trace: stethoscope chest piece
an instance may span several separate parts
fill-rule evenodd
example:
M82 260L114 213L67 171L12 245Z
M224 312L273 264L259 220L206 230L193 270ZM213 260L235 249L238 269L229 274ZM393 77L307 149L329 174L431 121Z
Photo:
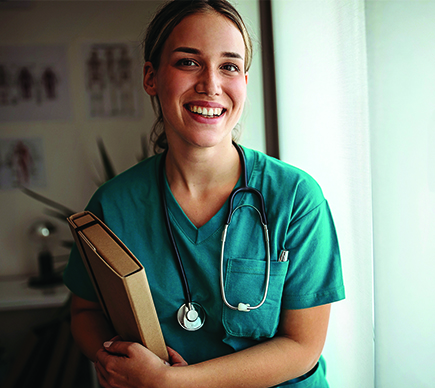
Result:
M182 328L189 331L195 331L199 329L204 325L205 321L205 313L201 305L197 303L193 302L188 305L184 304L180 307L177 313L177 319Z

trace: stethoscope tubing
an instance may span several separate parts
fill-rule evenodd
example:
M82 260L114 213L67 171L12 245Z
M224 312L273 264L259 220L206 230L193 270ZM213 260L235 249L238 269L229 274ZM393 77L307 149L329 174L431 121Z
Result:
M261 192L255 188L248 186L247 172L246 163L245 157L242 149L237 143L233 142L233 144L237 151L238 152L242 167L242 186L233 190L229 197L229 209L227 218L226 225L229 225L231 221L232 215L235 211L232 211L235 197L240 193L245 192L249 192L255 194L259 198L261 211L259 213L262 224L267 226L268 223L265 209L265 205L264 198Z
M225 305L231 309L246 312L257 309L263 305L267 297L270 280L270 268L271 264L270 251L270 245L268 229L267 225L261 221L263 229L264 238L266 254L266 270L264 291L262 300L256 306L250 306L250 304L240 302L237 306L235 306L229 303L226 297L224 279L224 255L226 238L230 222L233 214L239 209L246 206L254 209L258 214L261 220L264 218L259 210L255 207L251 205L240 205L232 211L230 210L229 221L225 224L221 239L220 269L220 286L222 299ZM262 198L261 192L260 194Z
M240 193L248 192L257 195L260 201L260 211L257 209L262 225L267 225L267 219L265 209L264 199L260 191L254 188L245 186L246 187L240 187L236 189L230 194L229 201L229 210L226 222L226 225L229 225L234 211L230 211L233 209L233 205L235 197Z
M243 151L239 145L234 142L232 143L238 152L242 167L242 186L233 190L229 197L229 208L227 220L222 233L220 263L220 285L222 298L225 305L233 310L248 312L258 308L263 305L267 297L270 279L270 246L265 207L263 196L260 191L247 185L247 174L245 158ZM225 243L228 230L233 214L239 209L245 206L252 207L258 213L263 229L266 253L266 271L263 298L257 305L251 306L246 303L239 303L237 307L230 304L226 297L224 282L224 261ZM165 163L167 152L166 149L162 155L159 170L159 185L167 232L173 248L180 276L182 281L185 298L185 303L179 309L177 318L181 326L187 330L197 330L204 324L205 316L202 307L196 303L193 303L187 277L175 239L170 222L165 190ZM233 210L234 200L237 195L246 192L251 193L255 195L259 198L261 211L252 205L240 205ZM182 322L190 319L188 316L189 312L194 313L198 316L204 315L198 324L193 323L191 327Z
M255 188L248 186L246 162L242 148L234 142L233 143L239 155L242 166L242 186L233 190L229 197L229 207L227 220L222 233L221 240L220 269L220 284L222 300L227 307L233 310L248 312L257 309L263 305L267 297L270 280L270 264L271 260L270 255L270 244L264 198L261 192ZM242 302L235 306L229 303L226 297L224 279L224 260L225 244L229 226L231 222L233 214L239 209L244 206L248 206L252 208L258 213L263 230L266 254L266 271L263 298L257 305L253 306ZM260 201L260 210L251 205L243 205L236 207L233 211L234 200L237 195L244 192L256 195Z
M167 151L166 149L162 155L162 159L160 163L159 170L161 199L162 201L164 211L165 221L167 232L171 242L176 259L180 276L182 280L183 286L184 295L185 295L186 306L191 306L192 302L191 294L189 285L184 267L178 249L172 229L169 217L167 204L165 192L165 185L164 174L165 162Z

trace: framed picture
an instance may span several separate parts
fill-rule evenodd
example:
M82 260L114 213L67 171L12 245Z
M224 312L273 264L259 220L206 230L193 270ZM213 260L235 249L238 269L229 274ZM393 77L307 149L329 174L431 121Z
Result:
M88 116L92 118L116 117L127 118L141 117L143 109L143 91L141 88L142 82L141 78L142 74L138 59L139 54L137 49L134 45L127 43L96 43L84 45L84 59L85 87L88 105Z
M17 138L13 139L0 139L0 189L11 189L19 187L28 187L26 188L36 187L40 188L46 186L46 178L44 160L43 143L42 138Z
M68 81L68 71L66 51L66 47L54 45L42 46L0 46L0 122L38 120L69 119L71 115L71 108Z

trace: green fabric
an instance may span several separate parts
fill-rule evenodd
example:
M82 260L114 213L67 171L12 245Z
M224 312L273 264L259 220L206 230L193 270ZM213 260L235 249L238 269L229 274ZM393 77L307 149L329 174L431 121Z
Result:
M219 356L251 346L276 334L281 309L302 309L333 302L345 298L339 252L335 230L328 205L317 183L307 174L291 166L258 152L244 148L247 161L248 185L261 191L265 200L271 247L271 276L269 290L265 304L258 309L245 313L231 310L223 305L219 285L221 235L228 211L228 201L207 224L198 229L191 223L177 203L166 182L166 196L171 223L190 286L193 301L200 303L205 309L207 317L204 327L195 332L187 332L178 325L175 313L184 301L184 292L165 225L158 187L158 167L161 156L154 156L140 163L106 183L95 194L86 208L103 220L144 265L166 342L177 351L191 364ZM262 229L256 212L250 207L244 206L235 212L230 225L225 250L225 288L228 301L236 306L239 302L256 304L262 299L265 274L265 249ZM85 299L96 301L96 296L76 248L73 248L64 277L65 282L72 292ZM258 199L251 194L241 194L235 199L234 208L243 203L258 206ZM288 262L278 262L278 257L283 250L289 251Z

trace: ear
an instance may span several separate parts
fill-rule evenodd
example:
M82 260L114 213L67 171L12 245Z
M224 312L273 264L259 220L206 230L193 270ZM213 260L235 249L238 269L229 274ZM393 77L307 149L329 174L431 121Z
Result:
M151 62L147 61L144 65L143 72L143 81L144 91L151 96L155 96L157 95L156 84L156 72Z
M245 76L245 82L247 86L248 83L248 74L246 71Z

